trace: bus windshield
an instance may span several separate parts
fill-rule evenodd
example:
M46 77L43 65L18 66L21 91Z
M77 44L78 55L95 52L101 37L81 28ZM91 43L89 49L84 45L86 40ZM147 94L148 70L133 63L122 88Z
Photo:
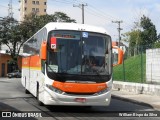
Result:
M56 39L56 49L52 50L49 46L48 50L47 67L47 71L50 73L59 74L80 75L103 75L101 76L110 75L111 73L111 59L110 55L112 53L107 51L111 50L111 48L110 37L106 35L98 33L87 32L73 31L53 31L49 33L49 40L53 37L57 38Z

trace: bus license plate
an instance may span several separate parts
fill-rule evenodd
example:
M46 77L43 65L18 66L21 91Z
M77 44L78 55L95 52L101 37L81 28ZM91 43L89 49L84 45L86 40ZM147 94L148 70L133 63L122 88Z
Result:
M81 103L86 102L86 98L75 98L75 101L78 102L83 102Z

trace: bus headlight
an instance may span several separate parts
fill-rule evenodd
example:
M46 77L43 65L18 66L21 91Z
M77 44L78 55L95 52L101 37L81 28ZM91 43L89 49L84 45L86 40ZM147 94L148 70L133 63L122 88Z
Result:
M100 95L105 93L111 90L111 87L109 87L101 91L94 94L95 95Z
M64 92L62 91L61 90L54 87L52 85L46 84L46 87L55 92L59 94L62 94Z

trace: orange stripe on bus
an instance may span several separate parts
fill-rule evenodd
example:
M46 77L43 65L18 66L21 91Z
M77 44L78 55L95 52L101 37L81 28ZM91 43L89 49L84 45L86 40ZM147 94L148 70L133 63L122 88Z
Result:
M41 61L40 56L36 55L35 56L31 56L22 58L22 68L26 67L25 68L27 67L38 68L42 67L41 66Z
M52 85L52 86L65 92L78 93L96 93L101 91L107 88L107 87L106 83L87 83L89 84L83 83L66 83L62 82L54 81Z

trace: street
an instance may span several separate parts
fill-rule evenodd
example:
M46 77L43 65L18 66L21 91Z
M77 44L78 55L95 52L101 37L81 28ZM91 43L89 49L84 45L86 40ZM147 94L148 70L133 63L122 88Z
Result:
M83 107L63 106L39 106L35 97L34 97L30 94L25 94L24 88L21 84L21 79L19 78L11 78L13 79L5 78L0 78L0 111L10 111L29 112L41 112L45 117L45 119L54 119L59 120L66 119L70 120L75 119L81 120L88 119L96 119L94 120L101 119L115 119L112 113L115 113L116 117L119 119L123 118L118 116L119 114L124 112L126 113L143 111L153 111L155 110L150 107L144 106L133 103L120 100L113 98L112 98L110 106L106 107L99 106L97 107ZM142 117L142 119L151 119L153 118L149 117ZM127 117L122 117L124 118L129 119L131 118L126 116ZM152 119L160 119L157 117ZM37 119L44 119L42 118L34 118Z

